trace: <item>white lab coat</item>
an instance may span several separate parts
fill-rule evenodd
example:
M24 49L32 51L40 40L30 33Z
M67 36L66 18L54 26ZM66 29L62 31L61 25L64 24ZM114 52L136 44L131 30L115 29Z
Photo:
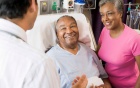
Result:
M0 19L0 88L60 88L60 82L59 77L56 71L54 62L43 54L43 53L38 51L34 49L26 43L27 39L26 38L26 34L24 30L15 24L9 21L2 19Z

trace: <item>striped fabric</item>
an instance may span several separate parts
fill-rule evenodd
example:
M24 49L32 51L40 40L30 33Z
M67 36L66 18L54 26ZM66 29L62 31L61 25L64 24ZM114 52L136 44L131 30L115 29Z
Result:
M41 52L38 51L34 49L26 43L26 35L24 30L9 21L2 19L0 19L0 88L60 88L59 78L57 73L56 72L55 65L53 61L47 57ZM54 84L55 82L55 86Z

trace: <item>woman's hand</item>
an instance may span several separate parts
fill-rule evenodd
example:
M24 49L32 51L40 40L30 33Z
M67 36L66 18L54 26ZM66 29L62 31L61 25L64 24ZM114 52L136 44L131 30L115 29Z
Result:
M103 84L99 86L95 86L95 88L106 88L104 84Z
M112 87L108 79L109 78L104 78L102 79L104 83L104 84L103 88L112 88Z

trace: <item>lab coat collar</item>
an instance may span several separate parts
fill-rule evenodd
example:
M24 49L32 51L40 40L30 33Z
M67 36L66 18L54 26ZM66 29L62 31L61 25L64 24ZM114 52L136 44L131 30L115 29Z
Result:
M7 34L11 34L21 39L26 42L27 42L27 38L26 33L22 28L15 24L7 20L0 18L0 31L3 31L9 33Z

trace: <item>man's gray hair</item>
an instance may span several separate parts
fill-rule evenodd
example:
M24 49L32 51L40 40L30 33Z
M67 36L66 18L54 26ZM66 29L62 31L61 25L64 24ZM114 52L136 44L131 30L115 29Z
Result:
M73 16L67 15L63 15L65 16L61 16L55 23L55 29L57 30L57 24L59 20L65 17L73 19L76 23L77 24L76 20ZM58 31L56 31L56 32L57 32Z
M122 13L123 15L124 9L124 5L123 0L100 0L99 5L99 7L101 7L105 4L109 2L114 4L118 11Z

